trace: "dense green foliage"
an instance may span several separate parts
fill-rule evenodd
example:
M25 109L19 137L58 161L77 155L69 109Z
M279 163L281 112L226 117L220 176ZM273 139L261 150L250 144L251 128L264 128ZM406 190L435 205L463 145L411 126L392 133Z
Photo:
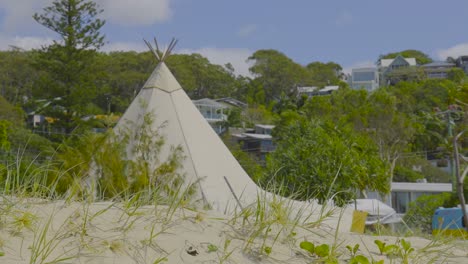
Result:
M436 209L440 207L450 207L451 199L451 193L441 193L443 194L431 195L423 195L419 197L414 201L410 203L406 214L404 218L405 222L411 226L411 227L415 227L420 229L424 232L430 233L432 230L432 218Z
M380 58L385 59L389 59L397 57L399 55L403 56L405 58L415 58L418 65L419 64L420 65L429 63L433 61L428 55L420 51L411 49L407 49L409 50L405 50L398 52L390 53L383 55L380 56Z
M332 198L339 204L353 198L356 191L374 190L384 193L388 192L389 185L384 162L378 157L378 148L366 134L358 133L348 126L341 126L330 123L300 118L298 120L290 121L288 125L283 127L281 131L274 135L278 137L276 150L267 160L268 176L263 179L266 185L272 181L283 187L283 195L295 195L303 199L317 198L320 203Z

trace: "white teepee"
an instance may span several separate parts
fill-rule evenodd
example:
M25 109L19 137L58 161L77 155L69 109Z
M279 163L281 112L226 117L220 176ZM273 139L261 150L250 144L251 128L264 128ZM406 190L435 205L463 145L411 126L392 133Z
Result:
M185 174L185 183L192 183L197 182L200 197L214 209L219 211L232 210L237 204L234 193L244 206L255 201L257 194L260 190L243 169L189 98L178 82L163 61L161 60L137 96L133 101L120 120L114 130L118 133L120 129L128 129L128 124L131 123L131 130L137 131L143 123L145 114L152 113L156 119L151 125L155 128L159 128L165 142L162 148L160 160L165 160L169 155L172 147L181 146L186 157L182 162L182 170ZM130 141L130 145L138 143ZM130 153L126 153L132 158Z

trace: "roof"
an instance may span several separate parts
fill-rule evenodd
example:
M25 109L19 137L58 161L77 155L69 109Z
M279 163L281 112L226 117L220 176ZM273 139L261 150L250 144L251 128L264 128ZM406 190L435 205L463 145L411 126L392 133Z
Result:
M382 202L376 199L356 199L354 203L349 204L348 207L357 208L357 210L367 212L368 215L364 224L369 225L379 223L387 224L392 223L397 223L403 220L397 216L396 212L393 208Z
M352 73L355 72L373 72L377 71L377 68L375 67L365 67L363 68L354 68L352 69Z
M227 108L227 106L216 101L212 99L206 98L202 98L204 99L192 100L192 101L195 105L206 106L208 106L218 108Z
M391 187L392 191L396 191L423 192L451 192L452 190L452 184L450 183L423 183L403 182L392 182Z
M225 97L227 98L223 98L215 99L215 101L224 103L235 106L239 107L244 108L248 106L248 104L239 100L229 97Z
M383 67L389 67L394 61L394 60L399 57L395 57L397 58L389 59L381 59L380 62L380 66ZM410 66L416 66L416 59L414 58L406 58L399 56L400 57L404 59Z
M317 88L319 87L314 86L311 86L307 87L297 87L298 94L299 93L304 93L313 92L319 89Z
M339 89L339 86L325 86L324 88L319 90L319 92L324 92L335 91Z
M422 65L422 67L427 67L425 68L432 67L430 68L435 67L433 68L440 67L453 67L457 66L453 63L451 63L443 61L436 61L434 62Z
M243 139L247 139L249 138L254 139L267 140L272 139L272 136L270 135L265 134L247 133L243 133L239 134L232 134L232 136L238 138Z
M257 127L265 129L272 129L276 126L272 125L257 124L256 125L255 123L255 127Z

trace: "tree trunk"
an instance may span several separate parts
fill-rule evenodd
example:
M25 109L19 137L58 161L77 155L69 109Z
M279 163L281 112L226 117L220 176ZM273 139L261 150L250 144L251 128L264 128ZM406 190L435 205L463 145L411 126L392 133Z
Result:
M466 204L463 189L463 179L461 175L460 174L460 162L457 143L458 138L464 133L460 132L453 140L454 153L455 165L455 173L457 180L456 185L457 183L457 187L456 187L459 200L463 216L463 223L466 230L468 226L468 218L466 210Z

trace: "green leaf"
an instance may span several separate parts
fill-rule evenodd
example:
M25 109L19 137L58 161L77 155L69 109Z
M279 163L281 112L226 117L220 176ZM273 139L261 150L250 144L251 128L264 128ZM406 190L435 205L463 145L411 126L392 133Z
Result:
M381 255L384 253L384 248L385 250L386 243L379 240L375 240L374 243L377 245Z
M350 264L370 264L370 262L367 257L366 257L362 255L358 255L354 257L350 260Z
M5 253L1 251L0 252L0 257L5 256Z
M354 247L352 252L354 253L352 254L356 254L359 249L360 245L358 244L357 243Z
M389 245L385 246L385 247L383 251L384 254L388 254L387 255L396 253L398 250L398 246L396 245Z
M330 249L329 245L325 244L322 244L322 245L315 247L315 251L314 251L317 256L322 258L325 257L329 256L330 253Z
M309 252L310 254L314 254L315 250L315 248L314 244L308 241L304 241L300 243L300 248L305 250Z
M411 244L410 242L403 239L402 238L400 242L405 252L408 252L411 248Z

